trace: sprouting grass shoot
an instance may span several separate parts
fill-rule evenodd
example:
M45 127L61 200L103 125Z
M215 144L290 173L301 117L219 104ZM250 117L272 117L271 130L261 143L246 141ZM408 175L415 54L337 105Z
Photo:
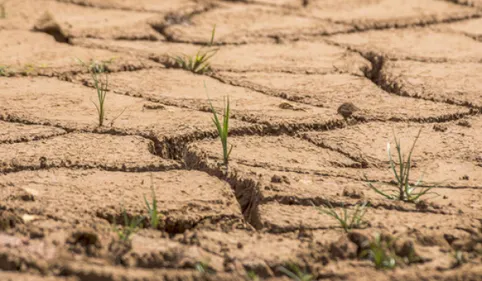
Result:
M152 195L152 203L149 203L145 195L144 194L144 199L148 213L150 221L151 228L156 229L158 228L160 220L162 216L163 215L158 212L157 205L157 201L154 189L151 185Z
M211 110L213 114L212 120L217 130L220 139L222 144L223 154L223 164L228 168L229 157L231 153L233 146L228 147L228 141L230 110L230 106L229 97L224 98L224 110L222 118L222 122L221 122L217 113L211 101L208 96L208 98ZM207 88L204 82L204 86L207 94Z
M357 228L361 228L368 223L362 218L365 216L367 210L366 208L368 203L364 202L355 206L354 212L349 212L346 207L342 206L342 210L341 214L338 214L335 208L328 202L328 209L317 208L320 213L328 215L336 219L339 223L343 229L347 233L351 230Z
M208 49L201 48L196 54L192 56L184 54L179 55L171 56L171 59L174 60L174 65L178 67L192 72L196 74L203 74L211 71L210 60L217 52L219 48L211 48L213 44L214 40L215 32L215 25L212 30L211 39L208 45Z
M130 240L131 236L132 235L137 232L142 225L142 221L145 219L142 216L134 217L131 219L129 219L127 213L125 209L123 209L124 226L121 228L114 226L114 229L122 241L126 241ZM115 226L115 222L114 220L114 224Z
M301 270L296 264L290 263L291 264L287 264L287 267L279 266L277 270L284 274L292 280L299 281L312 281L314 278L314 276L308 273Z
M100 128L104 125L105 115L105 102L108 90L108 72L106 68L105 64L100 64L93 61L89 66L79 59L78 58L78 60L81 64L87 68L93 80L95 89L96 89L97 93L98 102L96 103L92 101L96 108L98 115L98 122Z
M6 17L6 12L5 3L3 2L1 3L0 4L0 19L5 19Z
M421 187L424 175L422 174L420 178L413 184L410 183L410 174L412 166L412 156L416 143L419 138L422 130L420 129L413 143L406 160L404 157L402 151L400 140L394 135L394 139L396 146L396 150L398 161L398 173L397 170L397 164L392 156L391 147L389 141L387 144L387 149L390 166L395 178L397 187L395 192L387 193L377 188L371 183L370 183L365 175L368 184L375 192L390 200L399 200L407 202L415 202L430 191L434 187Z

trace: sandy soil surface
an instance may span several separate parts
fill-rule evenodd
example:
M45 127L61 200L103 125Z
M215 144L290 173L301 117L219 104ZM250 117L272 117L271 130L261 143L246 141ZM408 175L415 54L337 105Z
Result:
M0 0L0 280L50 281L261 280L410 280L482 281L482 0L69 0ZM386 150L388 141L394 147L393 133L399 137L406 155L421 128L421 134L412 156L411 183L423 175L423 186L433 189L415 203L388 199L376 192L369 183L383 190L392 188L395 181ZM214 24L216 54L210 60L211 72L196 74L173 65L173 55L193 54L209 42ZM229 144L233 146L228 168L222 165L222 147L213 123L208 94L214 108L221 112L226 95L231 99L231 111ZM109 78L104 126L99 126L95 103L98 97L90 71L77 60L105 65ZM367 204L362 224L346 232L336 219L318 210L353 213L363 203ZM395 268L377 268L373 256L377 249L395 261ZM287 275L283 268L302 272L298 279ZM377 236L385 242L376 249ZM155 200L157 211L149 214Z

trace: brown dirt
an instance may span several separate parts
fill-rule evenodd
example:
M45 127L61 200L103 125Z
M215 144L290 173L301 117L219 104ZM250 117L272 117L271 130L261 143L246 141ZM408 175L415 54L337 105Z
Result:
M0 279L37 281L198 280L290 280L279 268L295 265L318 280L447 281L482 280L482 87L482 47L481 32L482 2L478 0L360 0L354 1L282 0L182 0L178 1L132 0L3 0L6 17L0 20ZM386 199L370 187L367 180L381 190L392 190L394 179L386 151L388 141L394 150L393 132L399 137L406 155L419 129L423 129L413 154L410 178L414 181L423 175L423 184L432 191L416 203ZM202 76L175 67L172 55L194 54L207 42L216 23L216 54L211 60L211 71ZM229 95L231 108L229 145L234 146L226 169L208 101L221 113L224 99ZM95 62L105 64L109 78L104 126L98 126L97 94L87 68L80 65L77 58L87 63ZM368 203L364 226L346 233L337 220L319 211L330 205L339 213L364 202ZM387 244L384 249L397 256L396 269L379 270L363 254L378 233ZM155 229L145 201L152 205L153 195L157 201L158 223ZM121 235L129 230L127 221L142 220L124 242ZM359 110L342 116L339 109L342 104L350 104ZM248 279L249 271L260 279Z

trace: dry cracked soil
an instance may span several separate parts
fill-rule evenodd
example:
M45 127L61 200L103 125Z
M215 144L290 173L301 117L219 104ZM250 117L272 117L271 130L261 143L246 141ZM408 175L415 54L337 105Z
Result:
M58 281L253 280L413 280L482 281L482 0L66 0L0 0L0 280ZM412 156L410 180L423 176L422 185L431 191L413 203L382 197L369 184L383 190L392 189L395 180L387 153L387 143L394 147L394 134L400 139L405 156L421 128L421 133ZM211 70L197 75L174 64L172 57L181 54L193 55L209 43L213 26L217 25L214 40L215 55L209 60ZM225 96L230 98L231 111L228 143L233 147L227 169L223 164L222 146L213 123L209 99L216 110L222 110ZM105 66L109 79L104 126L98 126L97 95L89 68L78 61ZM346 232L336 219L319 210L353 213L360 204L367 204L361 225ZM376 265L377 249L386 256L380 269ZM148 208L155 199L157 219L153 220ZM290 277L285 268L300 276Z

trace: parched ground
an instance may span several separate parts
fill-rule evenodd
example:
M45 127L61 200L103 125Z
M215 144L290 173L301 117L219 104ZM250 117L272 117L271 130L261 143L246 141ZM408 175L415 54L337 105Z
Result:
M410 280L482 281L482 0L77 0L0 0L0 69L0 279L37 281L272 280L289 280L279 267L296 266L317 280ZM367 180L384 190L394 181L385 149L396 133L406 152L421 128L422 132L414 152L412 178L424 175L424 186L434 186L431 193L415 204L385 199L369 187ZM171 55L194 54L208 42L215 24L217 53L211 60L212 71L202 76L172 66ZM232 107L229 142L233 147L228 171L222 165L222 148L211 119L208 96L217 110L222 108L224 97L229 95ZM105 125L99 128L94 102L98 98L88 71L77 61L106 63L109 75ZM377 234L394 239L390 253L398 256L396 269L378 270L362 253ZM367 201L366 225L347 234L335 219L318 211L317 207L333 206L339 213ZM118 234L126 227L124 216L131 220L144 216L143 224L124 242ZM160 220L156 230L151 225L146 204L155 195ZM345 120L337 111L340 105L350 102L359 109Z

